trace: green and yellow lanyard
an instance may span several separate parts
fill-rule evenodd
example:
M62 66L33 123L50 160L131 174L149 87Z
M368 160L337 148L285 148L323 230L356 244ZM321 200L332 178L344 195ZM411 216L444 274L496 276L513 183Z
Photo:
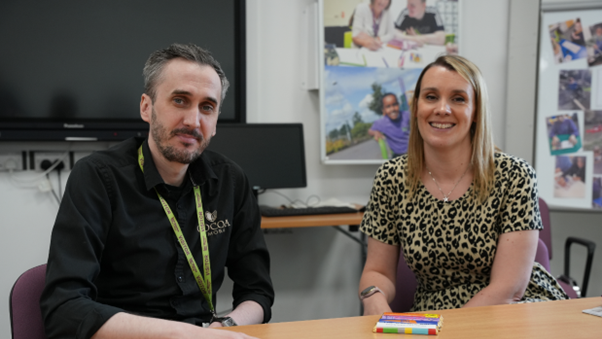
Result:
M201 244L204 275L204 279L194 258L191 253L180 227L167 202L160 194L155 187L155 190L178 240L184 252L195 279L202 293L209 305L213 318L211 320L218 319L212 301L212 295L211 272L208 245L204 217L201 195L199 186L194 186L194 191ZM140 167L143 173L144 158L141 146L138 150L138 161Z

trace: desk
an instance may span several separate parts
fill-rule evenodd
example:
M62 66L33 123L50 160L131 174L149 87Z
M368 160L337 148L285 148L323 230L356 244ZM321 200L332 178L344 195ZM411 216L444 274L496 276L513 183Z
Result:
M289 228L314 227L333 226L334 228L362 246L362 263L365 262L366 252L366 244L363 232L360 239L356 238L348 231L341 228L342 225L357 226L361 223L364 212L358 212L356 213L347 213L331 214L311 215L293 216L271 217L262 216L261 227L263 229L276 229Z
M233 327L227 330L245 333L263 339L295 339L299 338L326 339L337 338L354 339L375 338L391 339L395 338L404 339L432 339L511 338L533 338L537 339L564 338L574 339L599 337L602 332L602 318L582 313L582 309L587 309L602 305L602 297L587 298L527 304L502 305L438 311L444 318L442 330L437 336L395 334L372 334L372 328L380 316L370 316L291 322Z
M313 215L293 216L273 217L262 217L261 226L262 229L284 228L312 227L351 225L360 225L363 216L363 212L359 212L357 213L347 213L335 214Z

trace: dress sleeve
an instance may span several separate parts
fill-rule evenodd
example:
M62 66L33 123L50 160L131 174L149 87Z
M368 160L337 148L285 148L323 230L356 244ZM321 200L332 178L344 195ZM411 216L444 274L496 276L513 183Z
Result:
M543 229L538 202L538 195L536 174L533 168L524 161L511 157L508 161L510 167L508 173L508 185L505 199L501 202L501 217L502 223L501 228L501 233L506 233L515 231L534 230L539 230Z
M367 235L384 243L392 245L399 245L400 241L397 231L396 206L398 206L396 198L400 195L394 192L399 188L391 187L391 182L399 182L398 169L391 162L387 162L380 167L376 174L370 196L362 222L360 226L360 230Z
M268 322L271 318L271 309L274 299L274 292L269 272L270 266L269 255L261 227L261 218L258 206L248 181L241 169L234 179L236 183L236 195L242 198L236 199L235 213L233 221L234 225L226 265L228 269L228 274L234 283L233 292L233 307L235 308L241 303L248 300L254 301L263 307L264 316L263 323Z
M111 187L102 180L102 171L92 165L91 161L84 159L76 164L71 172L52 232L46 277L46 285L40 300L41 309L48 338L90 338L111 316L124 310L96 302L97 288L93 282L100 272L100 263L112 217L110 200L108 191Z

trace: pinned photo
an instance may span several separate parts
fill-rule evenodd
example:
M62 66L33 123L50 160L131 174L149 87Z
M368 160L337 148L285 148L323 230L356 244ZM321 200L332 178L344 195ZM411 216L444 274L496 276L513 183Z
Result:
M586 191L586 156L557 156L555 163L554 198L584 198Z
M584 111L584 131L585 129L583 144L583 149L587 151L593 151L594 164L593 169L594 174L602 175L602 111Z
M593 180L592 202L592 207L595 208L602 208L602 177L594 177Z
M591 36L587 39L586 39L587 59L589 66L602 65L602 23L598 23L589 27L589 32Z
M550 39L554 55L554 59L557 64L571 61L588 57L587 56L586 44L583 27L580 18L577 18L554 24L548 26Z
M591 71L588 69L583 70L559 70L559 81L558 106L558 110L585 110L590 109L590 105L592 77Z
M551 155L556 155L577 152L582 146L581 134L579 130L578 116L577 112L572 114L564 114L548 117L546 120L550 150Z
M417 69L401 70L389 70L381 68L359 67L336 67L327 66L325 74L325 102L326 154L329 160L357 161L362 160L385 160L406 153L409 139L410 125L410 114L409 110L415 85L421 70Z

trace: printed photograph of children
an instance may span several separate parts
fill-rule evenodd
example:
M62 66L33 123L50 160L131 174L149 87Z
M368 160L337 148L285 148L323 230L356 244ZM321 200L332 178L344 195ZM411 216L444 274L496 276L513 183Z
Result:
M583 110L590 109L591 87L592 79L591 72L588 68L584 70L559 70L559 81L558 106L558 110Z
M576 152L580 149L582 144L581 137L579 130L578 116L577 112L572 114L562 114L549 117L546 120L551 155L556 155Z
M587 56L589 67L598 65L602 65L602 23L598 23L589 27L589 32L591 33L591 37L586 40Z
M406 70L360 67L335 67L328 66L325 70L325 137L326 157L330 160L345 160L361 162L365 160L375 160L382 161L406 153L409 134L409 122L410 118L409 105L415 84L422 69L410 69Z
M457 54L459 37L458 0L323 0L324 48L326 65L337 66L399 68L422 68L442 53Z
M583 27L580 18L578 18L556 23L548 26L550 39L554 55L554 59L557 64L571 61L588 57L587 56L585 37Z
M554 198L585 198L586 180L586 156L557 156L555 163Z

